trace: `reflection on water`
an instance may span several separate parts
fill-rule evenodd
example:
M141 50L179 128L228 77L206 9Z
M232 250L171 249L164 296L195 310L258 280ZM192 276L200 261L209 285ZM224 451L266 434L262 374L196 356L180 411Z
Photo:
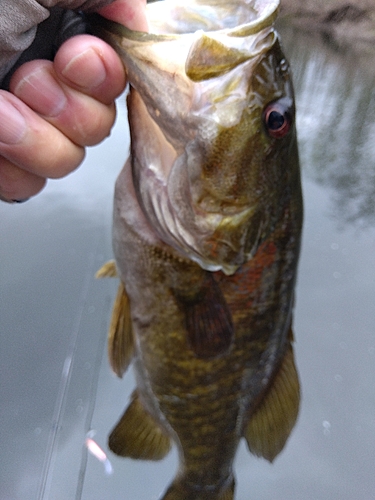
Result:
M339 48L320 34L307 34L291 29L282 29L283 43L287 50L293 69L294 80L297 91L298 129L302 164L305 174L319 183L332 189L332 211L339 224L354 223L359 226L373 225L375 221L375 94L373 90L375 85L375 49L359 58L356 52L352 52L349 46Z
M93 275L103 262L112 257L110 241L111 200L115 175L126 155L124 141L125 119L122 115L110 141L89 155L84 167L67 179L49 185L43 194L26 204L13 207L0 204L0 363L2 368L0 417L2 454L0 465L0 500L155 500L174 474L177 463L175 450L161 463L139 462L110 456L115 473L105 477L102 464L86 452L85 439L90 428L98 431L94 439L106 450L106 436L123 409L135 383L130 374L123 380L116 380L110 372L104 347L110 307L117 285L110 280L95 281ZM306 212L295 315L296 356L301 378L303 397L298 423L285 450L272 465L250 456L242 444L236 460L237 489L236 500L373 500L375 488L374 468L375 458L375 274L374 257L375 249L374 198L375 118L372 65L324 43L321 38L283 29L283 43L293 67L298 109L298 124Z

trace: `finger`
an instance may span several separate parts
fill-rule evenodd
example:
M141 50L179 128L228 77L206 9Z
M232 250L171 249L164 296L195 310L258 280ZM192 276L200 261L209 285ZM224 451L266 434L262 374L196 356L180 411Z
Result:
M125 25L130 29L141 31L148 31L148 25L146 15L146 0L116 0L98 11L100 14L109 19Z
M58 78L69 86L90 96L105 104L109 104L123 92L126 83L124 67L119 57L113 49L103 41L95 37L88 35L79 35L68 40L64 43L55 56L54 67Z
M18 167L10 162L6 158L0 157L0 198L7 202L25 200L37 194L42 190L46 183L45 179L34 174L32 174Z
M15 73L10 84L10 89L16 96L73 142L81 146L87 146L97 144L109 134L116 115L114 103L104 104L92 97L74 89L63 83L57 78L52 61L37 60L25 63Z
M73 142L53 126L33 111L24 103L11 93L0 90L0 154L10 162L38 176L56 178L63 177L79 166L84 157L84 149Z

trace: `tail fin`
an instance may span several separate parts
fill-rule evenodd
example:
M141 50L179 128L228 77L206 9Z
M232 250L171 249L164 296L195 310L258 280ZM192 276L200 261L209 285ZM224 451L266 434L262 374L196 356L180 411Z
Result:
M173 481L164 495L160 500L234 500L234 494L235 482L233 478L226 482L223 486L216 488L193 485L185 480L183 476L179 476Z

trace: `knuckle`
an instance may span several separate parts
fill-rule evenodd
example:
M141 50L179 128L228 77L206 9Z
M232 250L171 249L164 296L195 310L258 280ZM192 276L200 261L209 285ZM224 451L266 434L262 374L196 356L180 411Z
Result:
M86 153L83 148L74 144L61 143L56 145L53 157L43 168L45 176L52 179L58 179L66 176L75 170L82 162Z

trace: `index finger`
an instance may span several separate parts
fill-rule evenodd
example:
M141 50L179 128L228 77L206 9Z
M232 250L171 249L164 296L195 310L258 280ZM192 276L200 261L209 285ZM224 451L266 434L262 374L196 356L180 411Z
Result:
M147 0L116 0L98 11L98 13L110 20L117 22L124 25L130 29L140 31L148 31L148 25L146 15L146 8Z

